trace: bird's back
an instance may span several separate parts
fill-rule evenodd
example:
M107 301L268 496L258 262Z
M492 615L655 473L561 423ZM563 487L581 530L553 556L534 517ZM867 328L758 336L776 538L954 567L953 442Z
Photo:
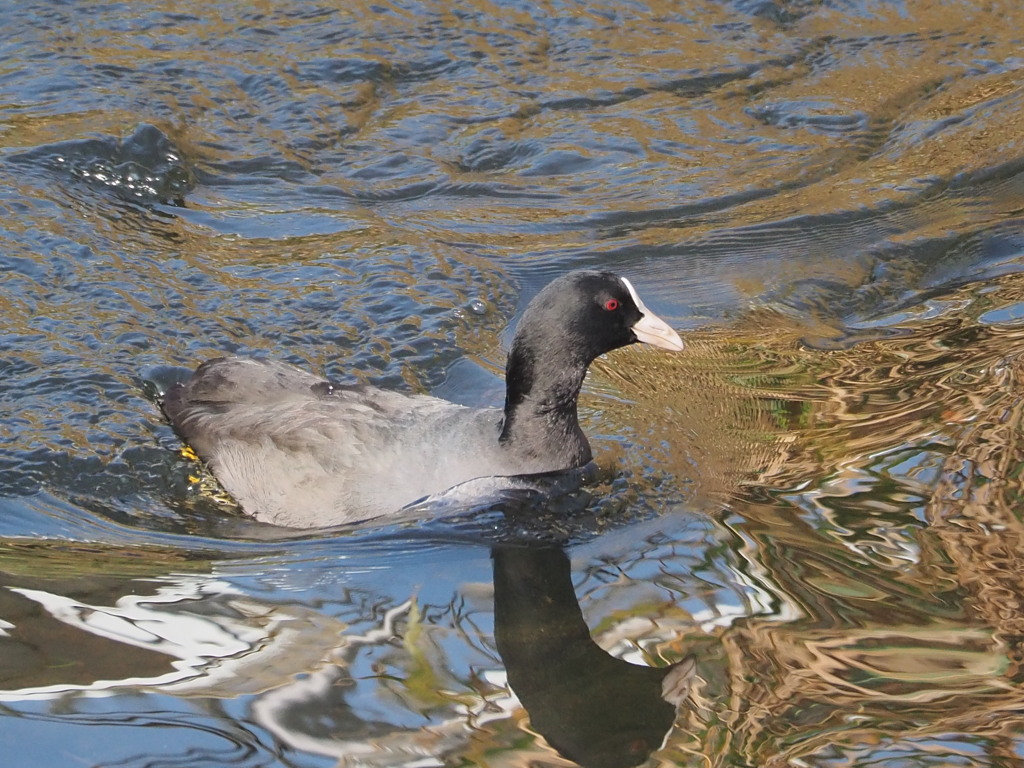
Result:
M162 406L175 428L211 468L220 482L247 512L268 523L300 527L333 525L377 516L477 477L511 473L499 442L501 410L468 408L423 395L408 395L365 386L341 386L283 363L234 357L213 359L200 366L190 380L169 390Z

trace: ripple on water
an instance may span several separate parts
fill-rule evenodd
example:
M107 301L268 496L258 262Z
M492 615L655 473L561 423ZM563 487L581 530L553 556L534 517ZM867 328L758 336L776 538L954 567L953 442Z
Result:
M1020 751L1020 496L1021 114L1019 8L1011 2L792 3L756 0L667 5L376 3L214 3L169 12L144 6L26 2L6 6L0 172L0 653L0 743L12 733L26 768L78 760L107 765L321 765L341 760L550 763L579 744L680 765L1000 764ZM688 332L688 351L669 357L633 347L595 365L580 408L599 460L590 484L543 503L529 492L484 505L443 498L389 523L298 534L255 524L208 497L143 386L144 371L233 351L277 356L333 376L442 393L473 404L500 404L503 350L517 311L551 277L578 266L617 268L632 279L651 308ZM666 743L599 709L620 711L677 718ZM499 648L518 625L522 637L560 636L566 643ZM490 547L515 545L513 556L491 558Z

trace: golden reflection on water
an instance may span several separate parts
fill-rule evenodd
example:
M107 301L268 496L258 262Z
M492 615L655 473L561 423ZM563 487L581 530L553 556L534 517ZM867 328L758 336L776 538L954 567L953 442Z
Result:
M632 403L618 406L644 414L630 423L662 424L648 434L666 473L691 480L691 496L698 507L724 509L725 521L747 542L746 555L764 569L776 595L791 604L789 619L751 617L715 634L716 649L696 630L688 638L705 650L703 675L664 754L690 765L701 755L710 765L749 764L779 767L803 760L855 759L880 740L885 749L918 749L960 730L993 743L990 755L1011 754L1021 728L1024 673L1024 524L1019 513L1024 492L1024 394L1021 355L1024 327L1017 318L1024 301L1024 279L1017 275L960 290L948 298L948 312L893 324L892 336L825 353L800 345L800 330L779 316L750 317L747 334L736 328L689 335L690 349L676 357L633 353L632 366L599 365L599 375Z
M687 334L687 349L674 356L655 356L636 348L616 354L629 357L628 364L600 360L594 368L628 401L607 415L630 412L623 422L652 425L649 440L653 446L664 444L663 459L671 472L698 482L710 490L732 494L749 485L786 491L904 446L932 441L950 446L962 438L963 428L1012 405L1016 390L1011 386L1017 351L1024 339L1024 327L1017 323L981 323L977 317L995 307L1013 306L1024 300L1024 279L1012 275L981 289L969 286L947 300L959 310L889 328L894 335L828 352L801 345L803 330L782 317L758 312L734 328Z
M1022 89L1016 71L972 72L972 60L997 61L1014 57L1020 44L1011 21L1019 11L1012 2L940 4L918 0L852 14L822 5L795 15L783 31L768 23L738 24L730 4L710 2L689 5L651 3L636 17L579 8L573 24L553 7L516 10L479 3L446 28L450 8L425 4L416 12L388 2L337 9L351 24L349 34L372 40L371 50L353 49L349 36L323 42L320 67L336 59L366 75L320 81L297 67L305 52L261 44L254 29L318 36L317 16L297 19L270 5L258 12L248 3L145 3L136 12L177 14L156 45L150 35L105 35L85 23L51 32L58 48L84 60L128 68L176 66L187 87L155 93L146 107L192 159L202 165L226 159L218 148L225 126L250 135L264 95L304 104L300 137L315 137L314 148L301 147L287 131L268 125L257 147L234 147L233 162L262 151L287 160L338 188L357 194L361 151L344 151L365 141L384 141L401 154L428 158L454 186L495 177L464 162L478 145L521 147L522 162L499 164L503 184L535 189L530 142L554 151L552 136L573 136L563 149L599 163L593 173L558 173L544 177L543 190L559 194L559 206L508 205L484 196L460 206L393 206L386 212L366 207L346 210L355 236L393 226L404 234L457 232L469 241L523 250L523 223L550 224L543 246L585 247L593 232L561 228L571 199L577 216L635 214L639 198L647 211L757 189L776 189L774 194L703 216L685 216L687 239L709 237L722 228L821 212L846 211L904 199L930 181L999 162L1021 133ZM130 106L104 112L15 119L2 130L6 146L35 146L97 131L118 136L135 118ZM470 53L492 61L504 89L498 97L492 77L452 78L399 89L396 80L434 55L443 67ZM227 55L238 63L238 83L207 85L197 75ZM445 38L411 52L404 46L421 35L424 16L436 17ZM611 103L584 111L570 106L581 95ZM265 78L267 94L247 90L246 77ZM707 99L714 109L690 110L693 91ZM667 235L655 227L640 239L661 244ZM448 128L436 126L437 103L443 100ZM607 60L600 69L580 66L589 56ZM583 120L590 146L579 144ZM854 129L840 129L849 119L863 122ZM604 173L606 161L615 161L616 174ZM526 238L533 253L542 245ZM956 130L937 130L947 120Z

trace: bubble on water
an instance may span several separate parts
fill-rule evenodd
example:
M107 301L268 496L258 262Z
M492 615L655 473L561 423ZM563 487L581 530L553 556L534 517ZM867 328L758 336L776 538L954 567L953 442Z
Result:
M454 317L461 320L465 320L474 317L485 316L488 312L488 304L483 300L479 298L473 298L467 302L465 306L454 308L453 313Z

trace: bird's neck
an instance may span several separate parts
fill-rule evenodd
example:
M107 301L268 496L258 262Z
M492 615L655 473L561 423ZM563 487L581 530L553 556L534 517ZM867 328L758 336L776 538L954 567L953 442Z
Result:
M580 466L589 462L592 456L589 444L578 423L577 400L587 369L587 362L559 355L533 352L531 347L517 339L509 356L506 372L506 397L503 426L500 441L506 447L541 467L536 471L552 471Z

